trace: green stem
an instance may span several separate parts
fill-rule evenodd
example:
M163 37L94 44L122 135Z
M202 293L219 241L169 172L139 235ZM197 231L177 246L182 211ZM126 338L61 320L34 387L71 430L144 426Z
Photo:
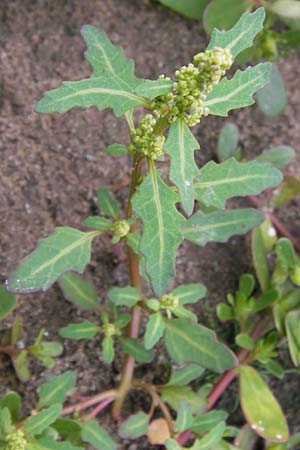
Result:
M133 376L135 361L133 357L127 354L124 359L121 382L118 388L118 397L113 406L113 416L116 420L120 418L121 409L127 394L131 386ZM131 285L141 292L142 288L139 270L139 256L127 245L128 260L129 274ZM134 193L140 177L143 158L138 158L136 157L133 162L133 168L131 180L131 184L128 203L126 211L126 218L128 219L132 214L132 209L131 200ZM134 338L138 338L141 312L140 306L134 306L132 310L132 315L130 324L128 330L128 337ZM130 229L131 233L135 231L135 224L132 224Z

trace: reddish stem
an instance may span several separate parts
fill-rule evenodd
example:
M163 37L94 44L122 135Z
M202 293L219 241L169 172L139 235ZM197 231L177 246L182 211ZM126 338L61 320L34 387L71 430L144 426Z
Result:
M104 400L100 403L97 406L87 417L88 419L92 419L97 416L98 413L100 412L114 400L114 398L106 398L108 399Z

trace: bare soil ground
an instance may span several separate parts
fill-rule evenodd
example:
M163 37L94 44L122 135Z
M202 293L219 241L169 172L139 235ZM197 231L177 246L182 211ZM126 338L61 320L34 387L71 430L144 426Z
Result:
M150 0L2 0L0 6L0 224L1 230L0 281L4 281L19 260L34 248L38 239L47 236L58 225L81 227L85 216L96 212L95 191L98 187L113 188L130 173L130 162L128 156L114 157L103 152L106 146L114 142L127 142L127 127L123 120L116 120L110 111L78 110L62 115L39 115L33 112L33 106L45 90L56 87L63 80L74 80L89 76L91 70L83 57L84 45L79 33L80 27L87 22L105 31L114 43L123 47L127 56L135 59L137 75L155 79L159 73L172 74L176 68L190 61L191 57L205 47L207 38L200 24L186 20ZM208 287L208 296L196 309L205 324L214 320L214 306L236 287L239 275L252 268L247 239L238 237L223 245L210 244L204 249L185 243L181 247L177 260L176 283L202 281ZM253 157L271 145L285 144L293 146L297 153L297 160L288 170L299 174L300 102L299 75L299 55L293 54L289 59L280 61L279 65L286 83L289 103L283 115L273 119L265 118L255 106L232 114L229 120L236 122L241 129L241 145L247 155ZM37 387L50 373L59 373L66 369L74 369L78 377L78 392L82 395L89 395L108 388L119 379L120 362L110 367L101 362L100 342L85 343L64 342L64 354L59 358L54 369L46 371L35 363L32 367L32 378L28 384L19 383L9 365L0 371L0 394L10 387L24 395L26 408L33 406ZM25 342L33 339L42 327L46 328L50 339L57 338L57 329L78 318L82 313L64 300L58 287L54 286L45 293L20 296L17 311L24 318ZM93 248L93 260L86 273L96 282L100 297L104 297L107 289L116 284L121 286L127 284L126 258L111 250L109 239L101 238ZM300 408L299 378L292 374L281 381L270 380L282 404L293 431L300 431ZM218 133L225 120L211 117L204 121L195 131L201 145L198 162L203 163L214 155ZM300 203L296 199L278 213L290 231L300 238ZM164 353L161 348L156 363L142 370L157 379L165 377ZM147 399L135 394L128 399L124 413L137 410ZM145 450L150 448L144 439L137 444L120 444L120 449ZM129 188L125 186L116 191L116 196L123 206ZM113 433L114 426L107 416L101 416L101 421ZM231 330L219 326L220 335L230 336ZM203 312L211 311L209 318Z

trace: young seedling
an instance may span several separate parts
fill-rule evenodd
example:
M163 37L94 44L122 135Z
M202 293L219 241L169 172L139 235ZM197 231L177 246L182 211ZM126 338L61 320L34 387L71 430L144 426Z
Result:
M62 337L74 339L91 339L98 334L102 340L102 359L108 363L114 360L116 344L124 350L124 361L120 384L81 402L62 407L66 394L74 385L74 375L68 372L53 379L41 387L37 407L28 417L14 419L12 410L4 403L0 417L1 440L5 449L39 450L46 448L77 450L88 444L98 450L114 450L118 446L94 417L112 402L114 419L122 420L122 407L129 390L141 389L150 396L152 402L148 411L137 411L120 425L119 438L134 439L147 433L150 443L165 444L169 450L191 444L191 449L233 448L230 442L237 431L225 424L226 414L217 412L209 425L203 425L203 412L212 407L222 390L217 386L209 395L205 386L196 392L187 384L199 378L205 368L208 373L224 373L225 380L233 379L239 369L242 381L242 406L247 405L262 391L269 402L268 414L275 414L280 427L274 435L273 428L264 432L268 441L285 442L288 438L288 430L280 409L260 377L249 364L252 359L238 369L239 363L246 362L218 340L214 331L198 323L198 317L187 307L205 296L205 287L199 283L170 288L176 252L184 237L202 247L208 242L224 242L234 235L246 232L263 221L263 214L251 208L229 210L225 208L227 199L238 196L254 195L279 184L282 178L281 173L272 165L255 161L242 163L233 158L218 164L212 161L199 168L193 154L200 147L190 129L211 114L225 116L233 109L254 104L253 94L269 81L270 63L264 63L234 73L231 79L224 77L237 55L252 45L254 37L262 30L265 11L261 8L253 13L245 12L235 26L227 32L215 30L206 51L195 56L192 62L176 71L173 80L162 75L156 80L139 79L134 74L133 62L125 58L121 49L114 46L102 32L91 26L83 26L82 33L87 45L86 57L93 69L92 77L80 81L66 82L56 89L46 93L35 107L39 113L64 112L75 107L111 108L117 117L124 116L129 126L130 145L115 144L107 150L114 154L129 152L132 156L132 175L126 211L122 215L116 200L103 188L97 192L101 215L87 218L84 223L92 231L82 231L68 227L59 227L23 260L7 280L7 289L14 293L28 293L47 289L57 280L67 299L96 314L97 319L68 324L59 331ZM114 243L121 241L127 248L130 285L109 289L106 302L98 300L94 285L80 276L89 262L92 241L106 232ZM163 342L169 357L181 367L173 372L167 384L156 386L134 377L135 361L147 364L155 357L153 350L159 340ZM266 330L266 318L253 327L243 314L243 333L249 334L248 343L259 339ZM169 157L169 176L163 178L158 168L167 153ZM141 106L149 110L137 124L133 109ZM260 391L250 392L251 379ZM153 419L153 414L160 411L160 423ZM81 413L92 406L96 407L85 416ZM175 422L170 409L179 411ZM145 332L140 325L141 317L145 318ZM246 415L251 424L256 420L249 416L247 406ZM62 418L75 413L72 419Z

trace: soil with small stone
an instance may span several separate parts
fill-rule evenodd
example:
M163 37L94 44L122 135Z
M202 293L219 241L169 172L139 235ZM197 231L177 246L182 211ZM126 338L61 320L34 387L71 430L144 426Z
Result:
M57 87L63 80L76 80L90 76L90 68L83 56L85 47L79 32L82 25L88 23L104 30L115 44L123 47L127 56L135 59L137 76L155 79L161 72L171 76L175 69L190 61L193 55L205 48L207 39L200 23L189 21L164 8L154 1L140 0L2 0L0 6L0 209L0 281L4 281L20 259L34 249L39 238L48 236L57 225L67 225L81 228L85 216L97 213L95 190L102 186L114 191L123 208L128 194L128 178L130 174L130 158L126 155L115 157L104 152L105 147L114 142L128 142L127 125L123 119L116 119L110 110L73 110L63 115L37 115L32 108L44 91ZM206 118L194 131L201 145L197 157L200 165L214 157L218 133L223 124L229 120L239 125L241 136L240 145L246 157L256 157L264 148L281 144L292 145L296 150L296 161L288 169L289 173L299 174L300 102L299 75L299 54L293 54L287 59L278 61L287 87L288 103L284 113L275 118L267 118L261 114L256 106L232 113L228 119ZM248 237L234 237L226 244L209 244L204 249L185 242L178 251L176 276L173 285L202 281L206 286L209 294L195 308L201 322L211 325L215 323L215 305L236 288L239 276L246 271L252 271ZM101 362L100 341L81 342L64 341L64 353L58 358L54 368L48 371L34 361L31 366L32 375L28 383L19 383L9 363L4 360L0 372L0 395L9 389L15 389L24 397L25 413L34 405L38 386L52 374L58 374L69 368L77 373L78 395L87 396L109 388L120 380L121 359L109 366ZM23 318L24 328L23 343L31 342L43 327L47 330L47 338L61 340L57 330L71 321L78 321L80 317L93 318L91 313L83 313L64 299L57 285L45 292L19 296L17 311ZM128 283L125 252L120 246L112 248L108 237L100 237L93 246L92 262L85 273L95 281L100 297L104 299L107 289L114 285L123 286ZM299 377L291 374L281 380L269 379L287 415L291 431L300 431L300 406ZM163 382L168 374L168 361L161 345L157 351L154 363L138 368L138 374L150 381ZM278 215L295 236L300 237L300 200L294 200L278 211ZM138 391L129 396L123 411L124 416L149 406L149 399ZM237 387L234 383L220 404L234 413L235 423L242 423L234 397ZM144 438L136 442L119 443L119 450L144 450L152 448ZM116 435L116 427L108 415L101 413L99 420L111 434ZM220 338L232 339L232 328L217 324ZM247 200L238 203L248 207ZM285 357L285 364L290 365L289 359ZM10 319L4 323L9 327Z

